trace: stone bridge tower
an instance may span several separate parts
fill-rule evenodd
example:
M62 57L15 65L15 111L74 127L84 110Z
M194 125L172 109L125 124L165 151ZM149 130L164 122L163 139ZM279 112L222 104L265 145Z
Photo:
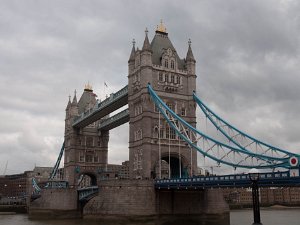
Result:
M128 100L130 116L129 127L130 127L129 144L130 177L138 179L146 179L158 177L182 177L195 174L197 167L197 155L195 151L191 151L189 147L180 139L159 114L147 91L147 84L150 83L159 96L163 99L170 108L192 125L196 127L196 107L192 97L193 92L196 88L195 60L192 52L190 40L188 43L188 49L186 58L182 59L179 57L169 38L165 26L161 23L157 28L154 37L150 45L148 37L148 31L146 30L145 39L141 50L135 48L135 42L133 42L133 46L128 63ZM159 116L161 119L159 123Z
M76 117L85 113L92 109L97 103L96 96L93 92L92 88L89 84L86 85L83 93L78 102L77 103L76 91L72 102L69 100L66 110L65 129L65 143L64 166L64 176L70 185L77 185L81 175L87 175L90 179L90 185L96 185L101 172L104 171L107 166L107 156L109 136L109 131L104 131L100 134L98 130L99 121L93 123L82 129L73 128L72 123Z

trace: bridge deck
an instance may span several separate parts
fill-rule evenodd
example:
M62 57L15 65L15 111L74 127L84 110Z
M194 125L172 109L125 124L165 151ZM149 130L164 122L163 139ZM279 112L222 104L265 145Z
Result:
M101 130L110 130L123 124L129 122L129 109L125 109L119 113L105 120L101 121L101 122L98 128Z
M215 188L220 187L218 188L227 187L251 187L251 182L248 174L237 174L235 175L214 176L200 177L187 178L169 179L161 179L155 181L155 189L187 189L194 188L192 189L203 188ZM300 186L300 177L291 177L289 172L277 172L273 173L266 173L260 174L260 178L257 184L262 187L269 187Z
M92 110L82 114L76 118L75 117L74 123L71 125L76 128L82 128L102 118L112 112L122 107L127 104L128 104L128 86L126 86L117 92L112 94L108 98L101 102Z

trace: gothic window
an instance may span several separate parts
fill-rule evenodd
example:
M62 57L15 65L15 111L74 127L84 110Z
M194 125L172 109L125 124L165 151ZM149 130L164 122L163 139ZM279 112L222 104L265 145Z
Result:
M175 140L176 138L176 134L175 130L171 127L169 127L170 131L169 133L170 137L170 139Z
M175 67L175 65L174 60L171 60L171 69L174 69Z
M84 160L85 156L84 158L84 152L79 152L79 162L84 162L85 158Z
M142 114L143 110L142 107L143 106L139 103L135 105L135 116L137 116L141 114Z
M165 82L168 82L169 78L169 75L167 74L165 74Z
M181 112L181 116L186 116L186 109L183 107L182 106Z
M95 163L99 161L99 159L97 153L94 157L94 161Z
M176 83L180 84L181 82L180 80L180 76L178 76L176 77L177 81Z
M161 127L160 130L160 134L159 134L161 139L165 138L164 137L164 132L165 134L163 127Z
M154 112L159 112L159 110L155 103L154 104Z
M82 142L80 137L78 140L78 145L80 145L81 147Z
M165 59L165 67L168 68L168 59Z
M174 82L175 79L173 78L175 78L174 75L171 75L171 83L175 83Z
M86 146L88 147L92 147L93 145L93 137L87 137L86 140Z
M168 126L166 126L166 139L169 139L170 137L170 127Z
M159 131L158 126L155 126L154 129L153 136L154 138L158 138L158 135Z
M138 129L140 130L135 131L135 141L141 140L142 138L142 129Z
M93 162L93 156L91 154L87 154L86 157L86 162Z
M159 76L159 81L161 81L162 83L163 79L163 75L160 71Z
M171 110L175 112L175 105L171 103L167 103L167 105Z

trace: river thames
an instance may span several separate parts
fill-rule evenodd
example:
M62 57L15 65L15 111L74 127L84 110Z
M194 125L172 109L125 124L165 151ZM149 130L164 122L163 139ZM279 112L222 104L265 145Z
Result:
M124 221L105 222L95 219L77 219L55 220L29 220L26 214L18 214L14 215L0 215L0 225L122 225L139 225L143 224L152 225L213 225L225 225L219 223L207 222L203 221L198 223L193 222L181 221L175 221L163 222L159 221L155 222L151 221L143 222L130 222L124 223ZM267 208L261 210L261 218L263 225L299 225L300 208L276 209L271 209ZM253 221L253 217L252 210L248 209L246 210L235 210L231 211L230 216L230 225L252 225Z

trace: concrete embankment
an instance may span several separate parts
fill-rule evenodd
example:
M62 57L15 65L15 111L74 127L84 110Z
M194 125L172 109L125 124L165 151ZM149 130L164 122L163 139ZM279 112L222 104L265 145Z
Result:
M9 213L13 214L18 213L27 213L27 209L26 205L0 205L0 215L3 215Z

